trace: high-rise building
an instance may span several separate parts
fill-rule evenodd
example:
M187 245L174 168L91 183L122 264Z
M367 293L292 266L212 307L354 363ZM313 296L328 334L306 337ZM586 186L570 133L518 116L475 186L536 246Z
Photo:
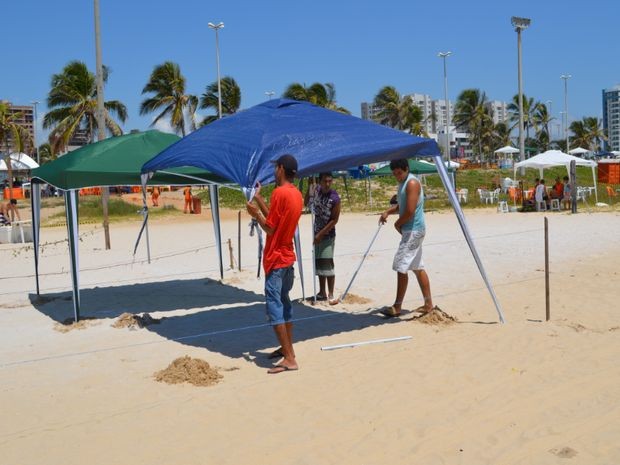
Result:
M606 145L607 150L620 151L620 84L613 87L602 91L603 103L603 126L608 138Z
M434 132L435 128L433 122L433 103L430 95L413 93L406 96L412 100L412 102L422 110L423 121L422 121L424 129L428 133Z
M26 129L30 136L30 140L25 141L24 153L30 155L34 155L34 146L32 142L34 139L34 107L29 105L13 105L7 101L2 101L2 103L8 104L9 110L9 115L13 116L13 121L18 125ZM13 152L15 149L11 134L9 133L6 143L10 152ZM0 147L0 151L4 152L8 149L5 145L4 147Z
M485 107L490 111L494 124L503 123L509 123L509 115L507 107L509 105L505 102L499 101L487 101Z
M371 103L366 102L362 102L361 105L361 118L367 120L372 120L374 121L377 114L379 110L379 108Z
M432 123L432 132L438 133L440 132L444 132L448 122L447 120L448 112L446 109L446 104L445 99L431 101L432 103L431 117ZM451 124L454 120L454 104L450 101L448 101L448 105Z

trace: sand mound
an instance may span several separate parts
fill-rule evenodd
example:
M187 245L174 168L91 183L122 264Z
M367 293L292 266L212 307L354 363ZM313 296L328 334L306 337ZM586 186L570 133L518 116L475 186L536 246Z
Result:
M113 323L112 327L117 328L142 328L149 325L154 324L159 324L161 321L161 319L156 319L152 317L148 313L144 313L142 316L129 313L122 313L118 318L115 323Z
M165 369L154 374L156 380L170 384L178 384L187 382L196 386L209 386L217 383L223 376L219 373L217 369L211 367L206 361L185 356L176 359Z
M348 293L343 301L341 301L342 303L349 304L367 304L371 302L371 300L367 298L350 293Z
M69 318L60 323L57 322L54 326L55 330L62 333L66 333L73 330L81 330L87 328L87 327L96 325L100 323L91 317L83 317L76 323L73 318Z
M427 325L444 326L452 325L458 321L456 318L449 315L439 308L440 307L435 306L431 311L420 316L412 318L414 320Z

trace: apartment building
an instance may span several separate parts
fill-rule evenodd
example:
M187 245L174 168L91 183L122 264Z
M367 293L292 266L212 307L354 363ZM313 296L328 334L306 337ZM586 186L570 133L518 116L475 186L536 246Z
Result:
M1 102L9 105L9 114L14 117L13 121L27 130L30 135L31 141L35 140L34 109L34 107L29 105L14 105L10 102L4 100ZM34 146L32 142L26 141L26 144L23 152L29 155L34 155ZM14 144L10 134L9 133L8 142L10 152L14 151ZM5 147L0 147L0 151L4 152L8 149Z
M608 137L606 144L606 150L620 151L620 84L613 87L602 91L603 102L603 127Z

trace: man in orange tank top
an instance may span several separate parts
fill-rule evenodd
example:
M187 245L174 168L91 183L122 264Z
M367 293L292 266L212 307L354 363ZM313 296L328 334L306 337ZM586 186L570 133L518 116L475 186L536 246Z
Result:
M303 207L303 199L299 190L292 184L298 169L297 160L291 155L283 155L275 161L276 188L272 194L269 208L260 193L260 183L254 197L257 205L247 202L247 211L256 220L267 235L263 259L263 265L265 273L265 291L267 315L280 344L279 348L271 354L270 358L282 358L279 364L267 371L270 375L298 369L292 342L292 306L289 296L294 280L294 265L296 258L293 246L293 239Z

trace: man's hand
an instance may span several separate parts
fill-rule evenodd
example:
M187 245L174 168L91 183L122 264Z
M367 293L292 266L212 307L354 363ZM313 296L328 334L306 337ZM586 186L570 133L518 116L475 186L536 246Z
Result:
M397 223L399 222L395 222L394 226L398 233L402 235L402 226Z
M322 241L323 237L320 233L315 236L313 244L316 245L320 243Z
M257 218L258 214L258 207L252 203L251 202L247 202L246 204L246 208L248 212L252 218Z
M262 187L260 183L260 182L257 181L255 188L255 193L254 195L255 197L259 197L260 196L261 188Z
M386 224L388 215L389 215L387 211L385 211L380 215L379 222L381 224Z

